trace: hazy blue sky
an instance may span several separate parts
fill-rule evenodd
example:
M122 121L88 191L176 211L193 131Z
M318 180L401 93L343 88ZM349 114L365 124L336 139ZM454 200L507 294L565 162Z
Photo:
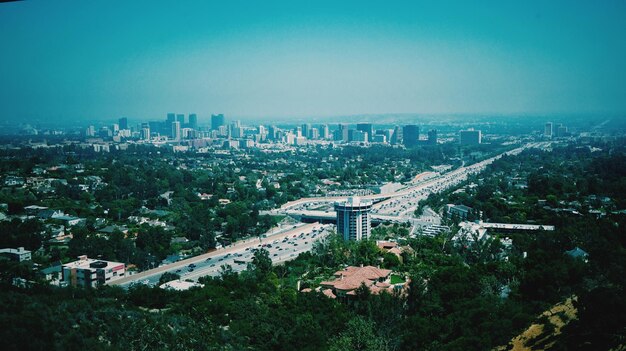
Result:
M359 1L116 1L89 1L33 0L0 5L0 118L80 118L111 119L125 115L138 118L163 118L167 112L198 113L201 119L216 111L232 116L318 116L371 113L491 113L626 112L626 1L433 1L429 2Z

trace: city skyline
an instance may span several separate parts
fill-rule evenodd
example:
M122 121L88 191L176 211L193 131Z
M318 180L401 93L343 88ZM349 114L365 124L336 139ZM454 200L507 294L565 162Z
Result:
M547 114L560 113L623 114L626 108L622 93L626 87L626 70L621 63L626 59L626 44L620 39L626 28L620 17L626 5L616 0L596 5L573 2L506 4L488 2L469 5L455 2L443 4L399 3L394 7L347 2L338 5L322 2L307 5L276 2L254 5L189 2L182 4L109 2L110 7L71 1L45 2L32 1L0 4L0 27L5 34L0 43L11 54L0 57L0 75L6 83L0 89L0 120L112 120L125 116L141 121L158 118L168 111L197 111L200 121L213 112L238 118L274 118L278 119L383 114Z

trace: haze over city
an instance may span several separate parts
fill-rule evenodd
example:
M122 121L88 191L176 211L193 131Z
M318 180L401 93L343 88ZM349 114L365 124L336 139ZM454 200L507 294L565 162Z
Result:
M618 114L626 112L626 43L623 39L626 32L626 1L585 2L581 1L467 2L458 1L374 3L358 1L319 1L307 3L284 1L244 2L170 1L86 1L17 1L0 5L0 78L0 118L4 120L110 120L123 116L144 120L163 117L169 111L198 112L202 120L215 111L236 118L281 119L385 113L442 114L540 114L563 113Z
M47 350L464 351L626 351L626 0L585 1L244 1L0 0L0 327L1 351Z

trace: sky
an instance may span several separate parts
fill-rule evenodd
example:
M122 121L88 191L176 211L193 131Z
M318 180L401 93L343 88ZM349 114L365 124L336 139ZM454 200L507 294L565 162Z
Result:
M0 120L115 119L124 116L143 119L164 119L168 112L197 113L201 120L213 113L223 113L229 117L310 117L394 113L439 114L542 114L560 113L626 114L626 0L580 1L276 1L197 1L115 0L99 1L33 0L0 4Z

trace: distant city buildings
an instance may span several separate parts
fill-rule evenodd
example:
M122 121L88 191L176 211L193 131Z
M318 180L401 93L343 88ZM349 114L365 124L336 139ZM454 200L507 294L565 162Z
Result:
M211 129L214 130L219 130L221 126L225 126L225 118L223 114L213 114L211 117Z
M369 200L365 200L358 197L350 197L345 201L337 202L333 205L337 215L337 232L346 240L363 240L370 237L371 227L371 223L370 212L372 208L373 202Z
M194 114L189 114L189 128L195 130L199 127L198 126L197 114L193 113Z
M120 128L122 130L127 130L128 128L128 119L125 117L123 117L118 120L119 129Z
M367 138L371 140L373 138L374 134L374 129L372 124L370 123L358 123L357 126L357 130L367 134Z
M476 130L471 129L467 130L463 130L459 132L459 140L460 144L465 145L472 145L481 144L482 142L482 135L480 130Z
M398 145L402 144L403 140L403 130L401 127L397 126L395 126L392 134L390 139L392 145Z
M428 134L427 144L432 145L437 145L438 141L437 130L433 129L429 131Z
M544 127L544 137L546 137L551 138L553 135L553 123L551 122L547 122Z
M403 139L403 145L408 148L414 147L418 145L419 141L419 127L416 125L407 125L402 128Z
M177 141L181 139L181 123L178 121L174 121L173 123L172 121L171 132L171 137L172 139Z

